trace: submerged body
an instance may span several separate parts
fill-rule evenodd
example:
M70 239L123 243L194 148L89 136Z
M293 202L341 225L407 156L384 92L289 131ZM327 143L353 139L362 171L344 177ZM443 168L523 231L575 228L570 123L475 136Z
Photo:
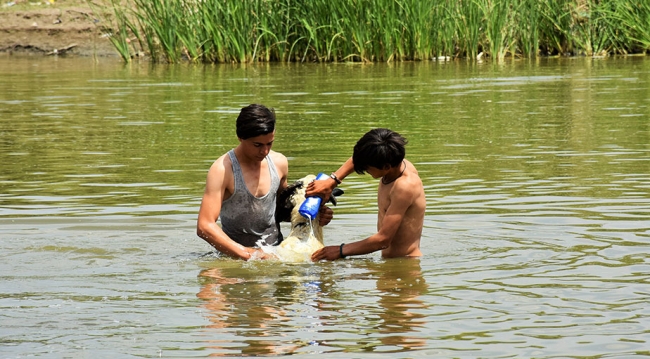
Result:
M388 184L380 181L377 194L378 208L377 233L368 239L368 243L375 241L384 258L403 257L416 257L421 256L420 244L426 207L426 198L423 185L416 169L410 161L403 160L403 170L397 179ZM377 174L373 175L371 169L367 171L375 178L382 178ZM383 176L385 172L380 172Z
M258 104L253 104L242 109L237 119L237 136L240 143L232 151L221 156L211 166L207 175L206 184L197 221L197 235L221 253L236 258L247 260L255 255L255 258L265 258L266 254L254 246L258 239L263 239L265 243L277 243L281 238L274 215L276 195L287 187L288 162L285 156L280 153L271 150L275 137L275 115L273 110ZM220 217L225 225L224 229L216 223Z
M312 255L312 260L334 260L352 255L361 255L381 251L383 258L404 257L421 257L420 243L426 207L426 198L423 185L415 166L405 158L406 139L397 133L388 129L379 128L367 132L355 145L352 157L345 162L330 178L312 183L308 189L309 195L320 195L326 198L334 187L353 171L362 174L366 172L376 179L380 179L377 198L378 206L377 232L365 239L350 243L344 243L337 246L329 246L319 250Z

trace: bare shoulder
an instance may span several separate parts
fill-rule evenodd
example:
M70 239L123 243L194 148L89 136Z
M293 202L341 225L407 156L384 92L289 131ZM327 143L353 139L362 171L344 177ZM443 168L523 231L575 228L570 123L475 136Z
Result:
M219 172L224 173L227 168L231 168L232 167L232 163L229 156L226 154L224 154L216 160L213 163L210 168L210 173L215 172Z
M271 150L269 154L274 164L281 175L282 177L286 177L288 173L288 159L281 153Z
M226 153L213 162L208 172L206 188L207 191L212 191L216 190L220 188L230 188L233 182L232 177L232 162L230 158Z
M403 198L404 199L409 198L413 200L423 195L424 191L423 185L420 177L417 170L411 162L405 161L407 163L407 167L404 172L404 173L395 184L393 189L395 194Z
M406 175L406 184L413 187L413 189L418 191L423 189L422 181L417 170L413 164L409 161L404 160L407 166L405 171Z

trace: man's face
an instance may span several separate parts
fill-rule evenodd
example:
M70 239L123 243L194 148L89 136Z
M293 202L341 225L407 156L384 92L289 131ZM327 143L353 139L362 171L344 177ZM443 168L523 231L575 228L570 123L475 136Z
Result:
M254 137L246 139L239 139L245 154L248 157L259 161L263 161L270 151L272 147L274 140L274 132L267 134Z
M383 177L388 171L389 167L385 169L380 169L372 166L368 166L368 167L366 170L366 172L372 176L375 179Z

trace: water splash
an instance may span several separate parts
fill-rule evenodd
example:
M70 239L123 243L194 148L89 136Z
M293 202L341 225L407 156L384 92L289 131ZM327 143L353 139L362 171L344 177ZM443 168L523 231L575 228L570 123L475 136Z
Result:
M267 245L261 239L256 243L263 252L272 255L282 262L311 262L311 254L324 246L315 236L312 221L309 221L310 231L307 239L303 239L293 236L286 237L281 244L277 246Z

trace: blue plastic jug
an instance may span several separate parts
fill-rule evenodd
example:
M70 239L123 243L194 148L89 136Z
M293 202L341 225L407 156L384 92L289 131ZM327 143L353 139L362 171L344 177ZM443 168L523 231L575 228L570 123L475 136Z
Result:
M299 213L304 217L311 220L315 219L318 213L322 200L320 197L316 196L307 197L301 205L299 209ZM322 172L316 176L316 180L320 180L325 179L330 177Z

